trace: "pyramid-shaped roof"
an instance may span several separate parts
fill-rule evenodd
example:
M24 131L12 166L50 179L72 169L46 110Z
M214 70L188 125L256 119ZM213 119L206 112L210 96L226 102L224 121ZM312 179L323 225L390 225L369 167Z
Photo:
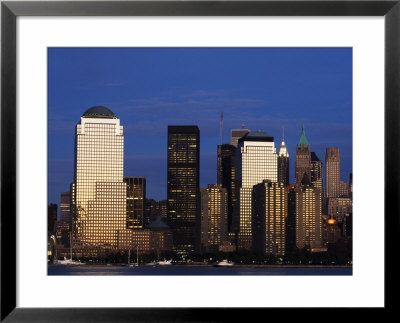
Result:
M299 141L297 145L297 147L299 147L300 149L301 146L308 147L309 145L308 141L305 135L304 124L302 127L302 133Z

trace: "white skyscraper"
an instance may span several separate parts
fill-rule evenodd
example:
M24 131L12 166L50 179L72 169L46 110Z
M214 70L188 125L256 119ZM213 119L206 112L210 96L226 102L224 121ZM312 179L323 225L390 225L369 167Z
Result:
M118 231L126 230L126 184L123 180L123 156L124 146L123 127L112 111L102 106L97 106L89 109L83 114L80 121L76 126L75 151L75 166L73 198L73 222L74 237L86 245L116 247L118 242Z
M269 180L276 183L278 178L277 165L277 155L274 143L273 138L264 132L250 132L238 141L238 147L235 161L236 165L236 171L235 178L237 182L237 186L239 191L239 201L235 208L236 223L236 229L238 233L238 247L244 249L250 249L252 244L252 221L251 217L252 213L252 190L254 185L261 183L265 180Z

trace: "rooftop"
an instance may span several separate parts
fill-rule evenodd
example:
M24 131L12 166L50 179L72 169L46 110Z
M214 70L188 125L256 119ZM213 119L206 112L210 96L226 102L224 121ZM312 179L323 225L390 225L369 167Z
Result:
M262 141L273 142L273 137L271 136L267 133L263 131L252 131L242 136L244 137L240 138L238 142L247 141Z
M308 141L305 135L304 125L303 127L302 125L302 132L299 142L297 146L298 147L304 146L306 149L309 145Z
M116 119L116 117L113 112L109 109L103 106L95 106L86 110L82 116L82 117L93 118L109 118Z

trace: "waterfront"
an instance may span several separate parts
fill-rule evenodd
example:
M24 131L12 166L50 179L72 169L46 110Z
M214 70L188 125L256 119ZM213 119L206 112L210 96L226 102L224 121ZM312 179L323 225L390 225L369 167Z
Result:
M172 276L216 276L223 275L234 276L241 275L258 276L262 275L289 276L347 276L352 275L352 267L332 266L328 267L316 266L243 266L241 265L229 267L197 266L190 266L186 265L180 266L176 265L168 266L141 266L137 267L119 266L86 265L78 266L56 266L50 265L48 268L48 275L56 275L60 276L69 275L93 275L97 276L130 275L149 275Z

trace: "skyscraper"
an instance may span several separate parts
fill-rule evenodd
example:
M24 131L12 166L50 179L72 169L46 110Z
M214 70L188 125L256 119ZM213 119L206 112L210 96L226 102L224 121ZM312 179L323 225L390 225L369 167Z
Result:
M217 164L217 184L227 189L228 202L227 200L228 206L227 212L228 216L228 228L230 232L231 230L232 222L233 206L236 201L235 180L235 146L228 144L218 145L217 157L218 155Z
M126 184L127 189L126 198L127 224L127 228L132 229L136 229L143 228L144 224L144 206L146 195L146 179L143 177L124 177L124 181Z
M73 189L73 231L75 238L79 240L85 245L94 246L118 247L118 232L126 229L126 185L123 181L123 156L124 146L123 127L112 111L105 107L97 106L89 109L84 113L76 126L75 145L75 169Z
M300 183L296 185L295 191L296 193L296 244L297 248L309 247L316 250L323 247L322 232L322 220L321 189L311 186L311 182L306 174L304 174L303 179Z
M282 256L285 254L286 230L287 206L287 195L285 192L285 187L282 183L272 182L268 180L254 186L252 194L252 220L253 242L253 251L264 254L264 255L271 254L275 256Z
M305 173L311 181L311 157L310 146L305 135L304 125L302 128L302 133L299 141L296 148L296 152L295 173L295 184L299 184L303 179Z
M326 148L326 158L325 165L326 177L325 175L326 183L326 197L328 198L335 197L339 197L340 193L340 159L339 148L334 147Z
M170 226L173 236L174 251L180 254L185 255L191 252L197 251L200 246L200 202L199 179L200 151L200 133L197 126L168 126L167 188L168 218L168 225Z
M62 192L60 198L60 222L68 224L71 226L71 192Z
M322 163L317 156L315 152L311 152L311 182L313 186L318 188L322 191L323 187L322 178L322 170L323 168Z
M282 140L278 156L278 182L283 184L284 186L288 186L289 184L289 154L286 147L284 140Z
M210 183L207 188L200 188L201 196L201 239L202 249L208 252L217 252L220 245L227 240L228 236L227 213L227 190L221 186L217 186Z
M54 233L55 228L55 224L57 220L57 204L49 204L48 207L48 231L50 234Z
M277 154L273 138L264 132L250 132L238 140L238 147L236 151L235 162L235 173L236 189L238 192L238 200L234 208L234 226L238 233L238 248L247 249L251 249L252 243L252 223L251 219L252 209L252 192L253 186L265 180L269 180L272 182L277 182Z
M243 129L232 129L231 132L231 145L232 145L236 148L238 145L238 140L248 133L251 132L249 131L251 130L242 128Z

